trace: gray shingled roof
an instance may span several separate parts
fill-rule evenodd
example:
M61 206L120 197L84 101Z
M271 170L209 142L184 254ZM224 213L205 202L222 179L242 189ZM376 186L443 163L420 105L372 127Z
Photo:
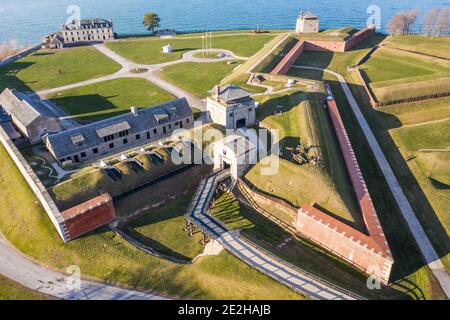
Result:
M79 22L80 26L86 26L88 27L95 26L96 28L100 26L101 25L106 25L106 27L112 27L112 23L109 21L105 19L97 18L93 19L81 19ZM76 20L72 20L71 22L63 26L63 28L72 26L77 25L77 21Z
M0 106L10 115L14 116L22 125L26 126L32 123L36 119L41 116L46 116L41 111L44 107L36 105L41 102L39 102L31 99L24 94L14 89L10 89L6 88L0 95Z
M129 134L133 134L149 130L159 125L157 118L163 114L168 115L169 121L175 121L192 115L192 111L186 98L182 98L151 107L139 109L136 116L131 112L100 121L85 125L72 129L58 133L52 134L47 138L52 147L57 159L79 152L82 150L93 148L103 143L103 136L125 130L129 130ZM81 146L77 146L73 141L73 137L77 141L76 137L82 135L85 143Z
M118 133L122 131L128 130L132 128L131 127L130 125L127 121L123 121L121 122L120 122L105 126L96 130L97 133L100 138L106 137L106 136Z
M247 98L251 96L251 93L235 85L227 85L226 87L222 88L220 88L219 97L220 100L227 103Z
M317 19L318 17L312 13L310 12L303 12L300 14L300 18L309 19Z

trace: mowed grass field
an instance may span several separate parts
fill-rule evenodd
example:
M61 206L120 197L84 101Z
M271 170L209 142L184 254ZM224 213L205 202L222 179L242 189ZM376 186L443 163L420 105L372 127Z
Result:
M79 120L92 121L96 121L111 117L125 112L129 112L131 107L136 107L140 108L160 104L175 99L173 95L144 79L138 78L118 78L120 79L111 80L90 85L67 90L52 94L47 98L59 106L69 115Z
M449 49L450 43L450 37L429 37L413 35L406 35L408 36L388 37L384 44L385 46L402 50L409 51L432 56L450 59L450 53Z
M232 70L238 66L239 61L234 61L230 64L226 61L222 61L220 62L201 63L191 62L186 62L164 67L159 73L162 78L191 93L200 98L205 98L210 95L208 91L212 89L215 85L220 83Z
M450 118L447 120L393 129L390 132L392 138L398 147L404 158L415 157L407 162L408 166L416 178L448 236L450 232L450 218L448 209L450 202ZM443 260L450 263L450 254ZM439 149L434 151L420 150L422 149Z
M143 243L153 248L159 252L176 258L193 259L203 252L204 247L200 243L202 239L201 233L196 233L191 238L187 232L180 228L184 223L184 212L179 208L187 208L192 200L193 194L192 189L185 195L173 200L170 204L159 210L148 210L142 214L142 216L129 222L124 229L126 233Z
M389 101L412 97L446 92L450 91L450 61L445 58L441 58L420 53L422 46L418 45L409 50L403 49L398 49L395 45L397 40L403 44L402 37L392 37L385 41L388 45L380 48L360 67L375 95L379 101ZM438 38L435 45L439 48L441 42ZM436 54L445 50L439 49ZM433 42L429 40L425 44ZM447 51L450 46L447 43ZM399 47L405 48L404 44ZM418 39L416 42L420 43Z
M0 91L7 87L14 88L24 92L31 91L37 91L62 86L87 80L115 73L120 70L121 66L93 48L91 47L78 47L52 51L39 51L34 55L30 55L23 58L0 69Z
M205 257L190 265L182 265L173 263L148 255L115 236L106 227L69 243L63 244L47 216L4 148L0 146L0 159L4 167L0 172L0 197L3 201L0 213L0 230L9 241L21 252L52 268L63 271L73 264L79 266L84 277L92 277L113 284L125 285L131 288L155 291L168 294L174 297L182 297L196 299L299 299L298 295L286 287L272 280L241 262L226 252L214 257ZM183 220L174 229L183 230ZM180 216L187 208L177 207ZM179 250L174 245L173 250Z
M202 48L202 38L200 34L192 37L176 37L168 39L152 38L121 40L107 43L107 46L118 54L132 61L142 64L157 64L180 59L184 53L188 51ZM224 49L232 51L236 55L243 57L249 57L256 53L269 41L276 36L272 34L252 35L248 34L242 35L229 35L223 34L215 35L213 32L212 43L212 47L216 49ZM173 48L173 52L168 54L162 53L162 47L170 43Z
M316 203L336 216L357 227L362 227L361 217L356 205L352 189L348 179L342 157L327 117L326 112L319 101L323 101L323 95L316 93L312 94L302 93L284 94L272 96L265 96L259 99L260 105L257 111L257 118L270 128L278 130L280 148L295 147L300 144L305 145L316 146L324 162L317 166L311 165L299 165L284 159L280 159L279 170L275 176L262 175L261 171L264 167L264 163L260 162L247 173L246 179L258 188L288 201L298 207L307 204ZM274 115L275 109L279 110L278 106L283 106L281 115Z
M385 128L389 129L406 125L411 125L426 122L450 118L450 97L443 97L445 98L432 99L409 103L398 104L394 105L377 108L376 111L379 117L383 119L382 123Z
M41 300L54 299L51 297L40 293L27 288L1 275L0 276L0 300Z

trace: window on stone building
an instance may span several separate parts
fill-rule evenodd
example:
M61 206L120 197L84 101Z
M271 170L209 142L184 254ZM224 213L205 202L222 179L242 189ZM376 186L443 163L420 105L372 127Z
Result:
M114 143L110 143L109 146L110 149L114 148Z
M92 150L94 154L97 154L98 152L98 148L93 148Z
M82 158L85 158L87 156L86 153L87 152L81 152L81 154L80 154Z
M140 134L136 134L135 138L136 136L136 140L139 140L140 138Z
M126 138L124 139L123 140L123 144L127 144L128 143L128 139Z

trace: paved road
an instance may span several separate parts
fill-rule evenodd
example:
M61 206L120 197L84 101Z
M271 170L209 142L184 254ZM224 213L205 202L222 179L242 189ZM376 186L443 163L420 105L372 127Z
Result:
M207 213L212 197L219 182L229 176L229 171L223 171L203 180L198 189L193 202L187 213L187 217L201 229L218 242L231 253L244 262L268 276L301 294L313 299L326 300L353 300L361 298L345 290L311 275L283 261L260 248L241 237L239 233L229 230L214 218Z
M417 218L395 175L386 158L373 133L343 76L330 70L312 67L294 66L296 68L310 69L323 71L331 74L337 78L342 88L362 130L368 142L378 164L384 176L402 214L413 236L417 243L426 263L438 280L446 295L450 300L450 277L438 255L434 249L420 222Z
M70 279L67 275L47 269L34 263L10 246L0 234L0 273L24 286L36 291L62 299L79 300L165 300L169 298L157 294L145 293L120 288L87 280L82 280L80 289L73 289L66 285L72 283Z

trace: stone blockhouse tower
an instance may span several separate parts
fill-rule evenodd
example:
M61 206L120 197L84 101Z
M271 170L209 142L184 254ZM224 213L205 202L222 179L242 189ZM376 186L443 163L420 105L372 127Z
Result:
M319 21L317 16L310 12L301 12L298 17L297 20L296 29L296 33L302 34L305 33L315 33L319 32Z
M217 123L223 126L227 129L236 129L253 126L256 122L256 112L257 104L251 97L252 94L235 85L229 85L223 88L216 86L212 97L207 97L207 111L208 117L212 122Z

